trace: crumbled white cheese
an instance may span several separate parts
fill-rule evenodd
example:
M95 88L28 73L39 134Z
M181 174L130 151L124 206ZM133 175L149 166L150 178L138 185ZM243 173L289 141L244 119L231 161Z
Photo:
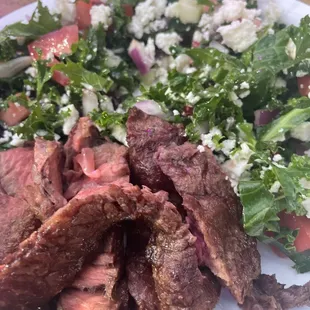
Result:
M242 82L240 85L240 89L249 89L250 87L249 83L245 82Z
M66 94L63 94L60 99L60 103L63 105L65 105L69 103L69 101L70 97Z
M310 140L310 122L305 122L303 123L291 130L291 136L296 139L300 140L304 142L309 142Z
M128 31L133 34L134 34L136 38L141 39L146 29L149 29L151 23L161 18L165 11L167 4L167 0L146 0L138 3L135 9L135 14L132 19L128 26ZM158 27L158 25L155 26Z
M193 92L189 92L186 97L186 99L191 105L195 105L201 98L200 96L196 95L193 94Z
M275 154L273 157L273 161L276 162L278 162L282 160L284 158L279 154Z
M275 181L271 187L269 191L272 193L278 193L281 186L281 185L279 181Z
M3 137L0 137L0 144L2 144L8 142L12 136L12 133L10 131L6 130L3 132Z
M219 8L214 14L213 19L214 24L219 25L221 25L225 23L229 23L239 19L242 18L244 10L246 9L246 3L245 1L237 0L224 0L222 4Z
M234 50L234 51L239 53L244 51L257 41L258 38L256 32L257 30L255 24L249 20L244 19L241 21L233 21L231 24L219 27L217 30L223 38L223 43Z
M99 103L100 101L100 109L104 111L113 112L114 112L114 107L112 101L112 99L111 98L107 96L103 96L100 100Z
M205 147L202 145L198 145L197 148L197 150L201 153L205 152Z
M245 98L250 95L250 90L247 90L247 91L240 93L239 96L241 99Z
M242 107L243 103L238 97L235 92L230 92L229 94L229 98L236 106L241 107Z
M84 89L83 91L82 102L82 106L83 116L86 116L91 112L99 109L99 104L97 96L94 92Z
M228 54L229 52L229 50L224 46L218 42L214 40L210 42L209 46L210 48L214 48L223 53Z
M202 12L202 6L198 4L196 0L180 0L177 2L175 2L169 5L168 6L165 11L165 16L169 18L179 18L182 23L185 24L195 24L199 22Z
M283 78L279 77L278 77L275 82L275 88L286 88L287 84L285 80Z
M281 11L278 5L275 0L268 0L270 1L265 1L267 5L263 5L262 9L263 21L263 25L272 25L277 22L279 21L281 15Z
M285 48L285 51L288 56L293 60L297 59L296 58L296 45L292 39L290 38Z
M112 23L112 10L109 6L102 4L100 5L96 5L92 6L90 11L91 21L92 26L96 28L97 28L101 23L106 31L108 28Z
M236 144L236 140L234 139L227 139L222 142L223 148L222 146L222 151L226 156L230 156L229 155L234 148L235 148Z
M76 5L74 2L66 0L55 0L55 7L56 13L61 14L61 21L62 25L67 25L74 24L76 20Z
M235 122L235 118L233 117L228 117L226 121L227 123L227 124L225 128L227 131L233 126Z
M155 38L155 43L158 48L162 50L167 54L169 55L171 54L170 50L169 50L171 46L178 45L182 40L182 39L176 32L173 32L169 33L158 33Z
M15 146L15 147L22 146L26 140L24 139L22 139L22 134L18 135L16 132L12 137L12 140L10 141L10 145Z
M296 77L303 77L307 75L309 75L309 73L301 70L298 70L296 73Z
M189 69L191 64L193 63L192 59L187 55L185 54L179 54L175 60L175 66L177 71L181 73L186 73L187 69Z
M34 138L41 137L43 137L49 134L48 133L46 130L39 129L39 131L38 129L34 135Z
M308 217L306 218L310 218L310 198L306 198L308 199L305 199L302 203L303 206L307 212L306 216Z
M111 50L106 48L107 58L105 63L108 68L119 67L117 66L121 63L122 59Z
M128 146L127 140L126 139L127 135L126 128L123 126L119 125L115 125L112 130L111 134L116 140L120 142L126 146Z
M203 134L201 135L202 145L207 146L213 151L216 149L216 145L213 141L213 137L216 136L222 136L222 132L217 127L213 127L209 132L208 134Z
M200 31L196 30L193 35L193 39L192 40L194 44L198 44L198 43L200 44L203 40L203 35Z
M222 164L222 170L227 174L236 193L237 193L237 189L241 176L248 170L252 167L252 164L248 164L248 162L253 153L253 152L248 146L245 142L241 144L241 149L237 152L232 155L230 160L227 161Z
M305 189L310 189L310 181L305 178L301 178L299 181L300 185Z
M54 139L55 141L59 141L61 137L61 136L56 133L54 135Z
M32 67L27 68L25 72L25 73L29 75L33 78L34 78L36 77L38 72L37 73L37 69L31 66Z
M65 116L63 127L63 132L65 135L69 135L70 132L78 120L79 118L79 113L72 103L71 104L60 109L60 113L64 113L69 114L66 118Z
M147 26L144 29L144 33L149 34L158 32L163 30L167 28L168 26L167 20L163 18L164 19L159 19L152 22Z
M176 116L180 115L180 112L177 110L173 110L173 115Z

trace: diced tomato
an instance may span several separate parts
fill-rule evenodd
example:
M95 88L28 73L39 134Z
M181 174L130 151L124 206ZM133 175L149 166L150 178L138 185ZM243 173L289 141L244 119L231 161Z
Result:
M293 214L280 213L280 225L291 229L299 229L299 233L295 241L295 245L296 249L298 252L302 252L310 249L310 219L304 216L297 216Z
M203 11L206 13L208 13L210 9L210 6L206 5L203 5ZM211 0L211 2L213 2L216 6L218 4L217 0Z
M133 6L129 4L123 4L122 6L124 10L126 16L131 17L135 14L134 13Z
M18 124L29 116L30 112L27 108L21 105L17 105L16 103L10 102L8 108L5 110L1 110L0 113L0 119L4 122L9 126L14 126Z
M299 77L297 78L298 84L299 92L301 96L308 96L308 95L310 91L309 87L310 85L310 76L308 75L307 75L303 77Z
M55 57L55 56L59 57L63 54L71 54L71 45L79 40L78 29L77 25L72 25L63 27L59 30L52 32L42 36L42 37L28 45L28 49L31 56L35 61L40 57L36 49L40 49L42 53L41 58L45 60L50 60L49 67L59 62ZM68 85L70 81L69 80L66 75L60 72L54 72L53 79L60 84L64 86Z
M88 28L90 26L91 22L90 10L92 6L92 4L91 2L87 3L82 0L78 0L76 3L76 21L78 25L78 28L83 30L84 29Z
M62 72L58 71L54 71L53 76L52 75L53 80L57 82L59 84L63 86L65 86L69 85L70 81L70 79Z
M45 60L51 59L51 64L55 63L55 56L59 57L63 54L71 54L71 48L72 44L77 42L79 40L78 29L77 25L69 25L71 26L66 26L60 29L42 36L37 40L28 45L28 49L31 56L35 60L39 59L39 55L36 49L40 49L42 52L41 58Z

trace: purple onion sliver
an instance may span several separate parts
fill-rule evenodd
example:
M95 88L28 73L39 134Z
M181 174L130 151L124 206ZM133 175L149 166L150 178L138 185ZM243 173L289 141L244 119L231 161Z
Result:
M276 118L280 112L279 109L271 110L263 109L259 109L261 110L256 110L254 113L255 117L255 121L254 122L255 126L263 126L268 124Z

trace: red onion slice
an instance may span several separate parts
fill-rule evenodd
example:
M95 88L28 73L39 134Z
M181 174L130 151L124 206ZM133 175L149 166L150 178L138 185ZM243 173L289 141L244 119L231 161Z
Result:
M280 111L277 109L273 110L261 109L260 110L256 110L254 113L255 117L255 121L254 122L255 126L263 126L268 124L275 119L278 115Z
M162 110L159 104L156 102L152 100L145 100L147 101L142 101L135 104L136 107L141 110L147 114L156 116L161 118L165 118L166 116L166 115Z
M138 41L133 39L129 47L128 52L129 55L132 59L140 73L143 75L147 74L154 63L154 54L151 50L147 50L144 44L145 43L141 43ZM150 41L151 42L147 44L152 44L154 43Z

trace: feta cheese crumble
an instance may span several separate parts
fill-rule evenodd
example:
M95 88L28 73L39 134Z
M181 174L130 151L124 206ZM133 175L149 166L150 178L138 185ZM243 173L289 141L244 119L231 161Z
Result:
M294 138L304 142L309 142L310 140L310 122L304 122L295 128L291 130L291 136Z
M256 33L257 29L255 24L251 21L246 19L241 20L243 21L233 21L231 24L219 27L217 30L223 37L223 43L232 49L236 52L240 53L244 51L249 48L252 44L256 42L258 38Z
M82 103L83 116L87 116L90 113L95 110L98 110L99 106L99 104L97 96L94 92L87 90L83 90Z
M70 25L75 23L76 19L76 6L75 2L70 1L66 0L55 0L55 9L56 13L61 14L61 21L62 25Z
M70 132L78 120L79 118L79 113L73 104L72 104L70 105L69 105L60 109L60 113L64 113L69 114L68 116L64 118L63 131L63 132L65 135L69 135Z
M95 5L91 7L90 13L91 19L91 23L93 27L98 28L98 27L101 23L106 31L108 28L112 23L112 10L109 6L102 4L100 5Z
M278 193L280 188L281 188L281 185L279 181L275 181L271 187L269 191L272 193Z
M293 60L297 59L296 58L296 46L293 40L290 38L285 48L285 51L288 56Z
M202 6L198 4L196 0L178 0L180 1L169 4L165 11L165 16L168 18L179 18L182 23L185 24L194 24L199 22L202 12Z
M10 141L10 145L15 147L22 146L26 140L24 139L22 139L22 134L18 135L16 132L12 137L12 140Z
M157 47L166 53L166 54L171 55L170 48L171 46L178 45L182 40L182 38L175 32L172 32L168 33L158 33L155 38L155 43Z
M161 18L165 12L167 4L167 0L146 0L138 3L135 9L135 14L132 18L132 20L128 26L128 31L133 34L134 34L136 38L141 39L144 33L151 33L151 28L157 28L156 31L160 30L158 28L159 24L156 25L156 27L151 25L153 22Z
M201 135L202 145L204 146L208 146L213 152L216 148L216 145L213 140L214 137L217 136L221 137L222 135L222 134L221 130L216 127L213 127L209 132L208 134L203 134Z
M205 147L202 145L198 145L197 148L197 150L201 153L205 152Z

